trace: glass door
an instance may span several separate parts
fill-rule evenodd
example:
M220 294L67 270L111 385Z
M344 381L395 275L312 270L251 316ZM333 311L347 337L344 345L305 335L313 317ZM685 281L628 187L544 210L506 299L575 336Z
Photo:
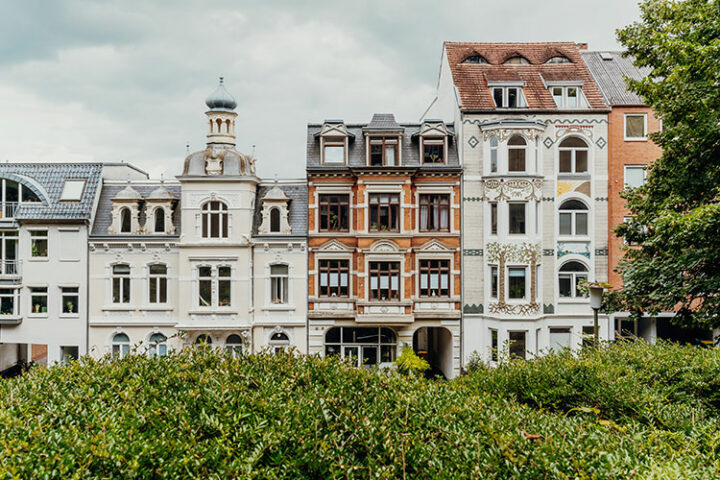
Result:
M359 365L359 347L355 346L343 346L343 358L350 359L357 365Z
M363 366L370 366L378 364L378 346L362 346L362 356Z
M0 233L0 274L5 275L14 275L18 273L17 257L18 239L16 231L5 231Z

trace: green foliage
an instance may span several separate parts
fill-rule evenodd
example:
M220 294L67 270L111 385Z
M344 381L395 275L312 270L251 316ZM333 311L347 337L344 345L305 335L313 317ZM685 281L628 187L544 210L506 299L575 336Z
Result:
M641 247L628 249L619 270L624 280L623 307L636 313L678 310L674 321L692 326L720 327L720 231L720 88L720 2L716 0L646 0L641 4L642 20L619 31L618 37L638 66L649 68L649 74L645 80L629 81L630 89L642 96L663 120L663 131L651 136L663 149L663 156L649 168L647 182L643 187L623 192L634 219L619 226L616 232L627 241Z
M577 357L565 354L487 369L447 382L356 368L336 358L296 357L291 354L244 356L238 360L210 349L188 350L162 358L131 355L113 362L83 359L66 367L36 368L21 377L0 383L0 478L153 479L293 478L465 479L717 478L720 474L720 392L720 351L663 345L655 347L639 342L599 351L591 349Z
M400 355L395 362L396 365L399 372L414 376L419 376L424 374L430 367L429 363L425 360L419 357L411 347L405 347Z

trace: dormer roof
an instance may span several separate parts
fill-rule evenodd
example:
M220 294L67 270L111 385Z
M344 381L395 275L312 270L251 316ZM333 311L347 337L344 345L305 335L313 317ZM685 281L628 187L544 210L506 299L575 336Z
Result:
M290 200L287 196L284 191L277 186L275 186L268 190L267 192L262 198L263 201L267 200L284 201Z
M404 130L404 129L401 125L397 123L393 114L381 114L377 113L373 115L371 122L364 127L362 131L385 131L400 132Z
M162 185L154 190L148 195L147 200L166 201L175 199L175 196Z
M133 201L142 200L143 198L136 190L132 188L132 186L128 184L125 188L119 191L113 198L113 200L126 200Z

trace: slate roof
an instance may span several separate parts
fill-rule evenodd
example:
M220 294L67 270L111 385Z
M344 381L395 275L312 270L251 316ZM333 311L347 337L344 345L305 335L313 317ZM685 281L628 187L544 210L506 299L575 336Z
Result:
M582 89L591 110L605 111L608 109L598 88L580 53L578 46L571 42L516 43L493 43L445 42L444 46L453 80L459 94L462 111L495 111L495 105L488 85L488 81L521 81L526 83L523 89L529 108L517 109L521 111L559 111L544 81L583 81ZM530 64L518 65L503 65L504 60L516 56L522 56L528 60ZM489 63L462 63L467 57L481 55ZM572 63L545 63L549 58L563 56L569 59Z
M307 232L308 208L308 189L307 184L304 180L300 180L292 183L271 183L261 184L257 187L252 232L256 237L260 225L262 222L262 200L266 193L276 186L281 189L290 200L288 204L289 212L288 219L292 232L291 236L306 236ZM274 234L261 236L273 237L277 237L280 235Z
M459 165L456 143L452 124L445 124L450 134L448 146L448 158L446 164L436 164L430 165L421 163L419 138L415 135L420 132L422 123L409 123L397 124L391 114L390 116L395 127L387 127L383 129L402 129L402 145L401 158L402 166L420 166L424 169L440 170L449 168L456 169ZM354 138L349 138L348 157L348 166L353 167L366 167L366 143L363 130L367 130L369 124L354 123L345 125L349 133L353 134ZM322 124L308 124L307 131L307 167L321 167L328 170L348 168L346 166L322 165L320 161L320 139L315 136L322 128ZM386 126L391 124L386 117L383 122ZM378 120L376 114L372 120ZM377 167L386 169L391 167Z
M649 72L649 68L639 68L634 65L632 57L623 57L622 52L612 51L605 52L595 51L582 52L582 56L595 80L606 102L611 106L632 105L644 105L644 99L632 92L628 91L624 77L639 80L645 77Z
M18 206L14 218L18 220L88 220L92 218L93 207L101 176L102 164L98 163L2 163L0 167L0 177L10 179L23 184L32 190L42 199L42 203L23 203ZM81 201L60 201L66 179L82 179L86 181Z
M396 121L393 114L377 114L377 113L373 115L371 122L365 127L365 130L401 130L402 128Z
M93 226L91 233L92 236L118 236L127 237L130 235L124 234L120 235L112 234L108 234L108 229L112 222L112 200L117 194L128 186L127 182L119 183L103 183ZM173 208L173 223L175 227L175 234L168 237L176 237L180 235L181 229L181 216L179 200L181 197L181 188L179 184L174 183L156 181L151 183L147 182L139 183L131 182L132 188L140 194L145 200L148 196L161 185L174 195L177 200ZM140 224L144 226L147 219L143 208L140 214ZM148 234L147 237L152 238L163 237L163 235L155 234Z

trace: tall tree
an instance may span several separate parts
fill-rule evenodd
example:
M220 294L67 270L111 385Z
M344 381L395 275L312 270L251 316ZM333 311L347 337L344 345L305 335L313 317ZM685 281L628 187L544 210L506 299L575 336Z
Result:
M619 268L624 280L624 302L632 312L676 311L675 322L689 326L720 327L720 0L645 0L641 5L641 20L618 31L618 37L638 66L649 68L646 79L628 82L630 89L641 96L662 120L663 131L652 134L652 139L663 148L663 156L649 167L646 185L623 193L634 218L616 228L618 233L630 245Z

